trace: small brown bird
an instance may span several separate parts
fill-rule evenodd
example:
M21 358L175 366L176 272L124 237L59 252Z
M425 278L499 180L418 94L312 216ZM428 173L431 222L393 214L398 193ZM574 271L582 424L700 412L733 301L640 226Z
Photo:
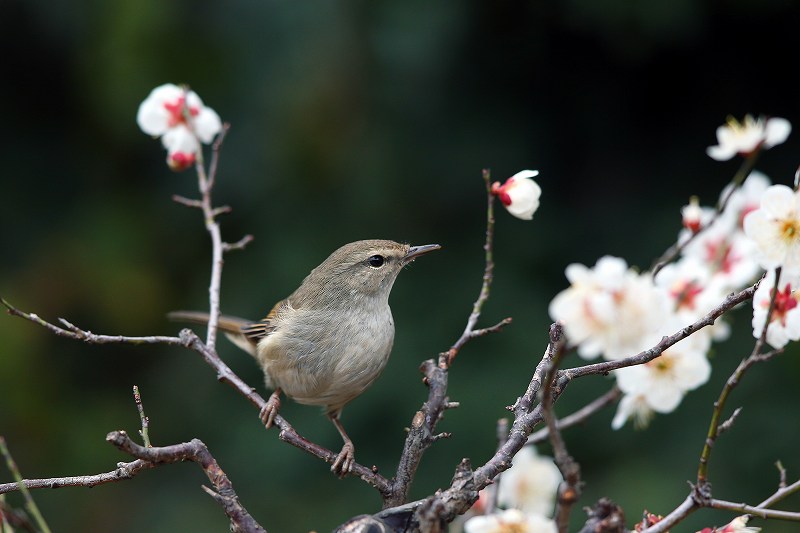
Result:
M363 240L342 246L311 272L291 295L274 306L264 319L254 322L230 316L220 316L219 327L236 345L255 357L263 369L267 387L274 390L259 417L270 428L279 409L281 392L302 404L322 406L342 437L344 445L330 469L341 477L349 472L354 462L354 447L339 419L342 408L369 387L378 377L387 363L393 343L395 328L388 300L391 289L401 269L421 255L440 248L437 244L412 246L388 240ZM199 323L208 323L208 314L178 311L169 314L171 319Z

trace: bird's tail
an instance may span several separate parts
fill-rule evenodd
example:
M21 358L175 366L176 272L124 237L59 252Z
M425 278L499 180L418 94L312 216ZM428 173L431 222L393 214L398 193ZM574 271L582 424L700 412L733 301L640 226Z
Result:
M237 346L252 355L256 355L255 345L251 341L246 338L242 332L242 327L251 323L252 321L237 317L226 315L220 315L218 323L218 329L225 333L226 337ZM177 322L183 322L203 325L207 325L209 320L209 314L205 312L191 311L174 311L167 314L169 320Z

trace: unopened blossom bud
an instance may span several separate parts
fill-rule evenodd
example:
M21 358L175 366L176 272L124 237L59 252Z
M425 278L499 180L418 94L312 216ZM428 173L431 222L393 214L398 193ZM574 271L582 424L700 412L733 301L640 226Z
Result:
M538 175L538 171L524 170L507 179L505 183L501 185L500 182L496 182L492 185L491 192L498 197L510 214L518 218L526 220L530 220L539 206L539 199L541 195L541 188L532 178Z
M194 153L178 152L169 153L167 157L167 163L170 169L177 172L185 170L193 166L196 161L196 157Z
M691 196L689 205L686 205L681 209L683 226L693 233L697 233L701 227L701 220L703 212L699 204L699 200L697 196Z

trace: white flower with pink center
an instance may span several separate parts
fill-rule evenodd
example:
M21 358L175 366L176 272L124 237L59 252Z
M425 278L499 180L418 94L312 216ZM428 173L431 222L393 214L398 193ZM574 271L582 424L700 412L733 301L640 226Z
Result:
M137 114L137 123L144 133L157 137L161 137L162 143L168 152L167 163L175 170L182 170L194 164L202 143L209 144L222 128L221 120L214 110L203 105L202 101L194 91L172 84L165 84L154 89L140 105Z
M769 271L754 294L753 301L753 317L752 322L754 338L760 338L764 329L770 304L773 294L775 294L775 301L767 332L766 340L768 344L774 348L783 348L788 342L800 340L800 307L798 303L800 296L797 289L800 285L800 276L794 275L781 274L777 293L775 293L775 271Z
M772 185L762 194L759 208L747 215L744 220L744 232L755 244L759 253L758 258L759 262L763 268L770 269L781 267L786 274L800 273L800 194L785 185Z
M707 154L714 159L719 161L728 160L737 155L746 156L761 148L767 149L784 142L788 137L791 131L791 125L788 120L776 117L766 119L762 117L756 119L747 114L741 123L732 117L728 119L726 124L717 128L716 134L718 145L707 148Z
M524 447L514 456L512 467L503 473L500 479L497 498L500 505L507 508L514 508L529 513L547 516L552 515L558 487L562 480L562 476L552 458L538 455L534 447L529 445Z
M705 383L710 376L711 368L706 356L710 343L709 337L694 335L680 341L667 349L658 357L647 363L624 368L614 371L618 386L622 392L633 397L640 404L634 410L631 405L620 405L617 415L612 423L615 428L620 427L629 416L642 411L644 407L658 413L668 413L677 408L685 394ZM655 345L659 336L654 336L650 345ZM671 331L675 328L665 328L665 331Z
M587 360L601 355L610 360L634 354L641 350L642 339L658 329L669 315L670 302L664 290L656 287L650 275L640 274L629 268L623 259L605 256L592 269L580 264L570 264L565 272L571 286L560 293L550 302L549 310L550 316L564 325L565 332L570 343L578 346L578 354Z
M493 183L491 189L492 193L497 196L509 213L518 218L526 220L530 220L540 204L541 188L532 178L538 175L538 171L528 170L524 170L508 178L503 185L498 182Z
M673 305L673 311L677 317L676 322L681 327L691 324L702 317L717 305L722 302L727 291L720 279L711 275L707 265L695 257L688 256L668 265L659 271L655 278L656 285L665 289ZM730 329L727 323L720 319L712 326L699 331L694 335L703 335L710 334L715 341L725 340L730 335Z
M683 255L687 257L693 257L703 263L710 271L715 281L720 283L724 290L737 289L751 283L756 277L760 270L755 258L756 254L755 244L738 229L738 222L735 216L726 211L719 217L684 248Z

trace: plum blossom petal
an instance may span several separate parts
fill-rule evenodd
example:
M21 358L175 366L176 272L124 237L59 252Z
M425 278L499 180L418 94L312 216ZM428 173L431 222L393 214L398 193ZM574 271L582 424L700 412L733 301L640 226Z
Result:
M624 426L625 422L629 419L633 417L635 429L642 429L647 427L655 412L649 406L646 399L643 394L638 393L636 394L625 394L620 400L617 411L612 421L612 429L617 430Z
M182 98L184 94L184 90L173 84L164 84L152 90L148 97L140 104L137 114L137 123L142 130L147 134L154 136L162 136L171 126L171 119L173 114L168 108L166 104L177 101Z

